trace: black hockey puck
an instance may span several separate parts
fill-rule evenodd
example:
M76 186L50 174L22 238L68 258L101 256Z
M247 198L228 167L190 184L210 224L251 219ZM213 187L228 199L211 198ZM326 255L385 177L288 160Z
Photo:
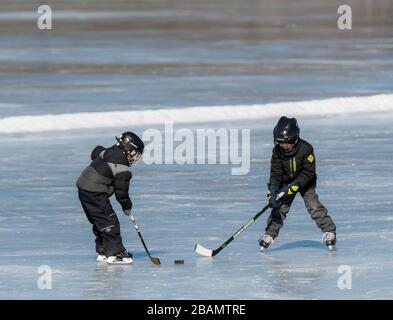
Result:
M184 264L184 260L175 260L174 263L177 264Z

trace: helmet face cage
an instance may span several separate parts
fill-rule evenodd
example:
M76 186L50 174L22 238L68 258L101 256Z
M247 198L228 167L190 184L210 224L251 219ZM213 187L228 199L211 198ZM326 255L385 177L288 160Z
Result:
M128 150L127 152L126 150L127 159L130 165L137 161L141 158L142 154L142 153L135 150Z

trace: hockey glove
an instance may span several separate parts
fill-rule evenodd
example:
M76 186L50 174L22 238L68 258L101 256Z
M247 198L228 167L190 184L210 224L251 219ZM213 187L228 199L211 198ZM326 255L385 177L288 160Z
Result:
M281 195L280 199L280 202L285 202L290 200L295 197L296 193L299 191L299 187L296 181L294 181L289 184L285 186L278 191L278 194Z
M131 213L131 209L126 210L128 209L123 209L123 213L127 216L129 216Z
M132 203L130 200L130 208L128 209L124 209L123 207L123 212L126 216L130 216L132 208Z
M276 186L271 186L268 191L267 195L269 198L269 203L270 207L274 209L278 209L280 207L280 203L277 201L278 189Z

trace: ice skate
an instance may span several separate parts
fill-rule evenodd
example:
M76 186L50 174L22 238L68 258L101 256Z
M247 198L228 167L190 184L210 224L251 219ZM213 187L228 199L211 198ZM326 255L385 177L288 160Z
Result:
M258 241L260 246L261 246L260 251L262 251L266 249L270 246L270 244L274 242L273 238L268 234L264 234Z
M126 250L111 256L107 257L107 260L106 260L108 264L131 264L133 261L132 257L133 257L131 253L130 253Z
M325 232L322 237L321 242L322 244L325 243L329 250L330 251L335 251L336 249L335 245L336 243L336 234L333 232Z

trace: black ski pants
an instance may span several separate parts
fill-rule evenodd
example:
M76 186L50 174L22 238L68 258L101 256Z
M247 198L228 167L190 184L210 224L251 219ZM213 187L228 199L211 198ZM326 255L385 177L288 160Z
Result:
M105 193L101 193L89 192L78 188L78 193L81 204L89 222L93 225L93 232L95 236L96 249L97 253L109 256L117 254L125 249L122 243L122 240L120 232L120 225L117 217L112 207L107 194Z

